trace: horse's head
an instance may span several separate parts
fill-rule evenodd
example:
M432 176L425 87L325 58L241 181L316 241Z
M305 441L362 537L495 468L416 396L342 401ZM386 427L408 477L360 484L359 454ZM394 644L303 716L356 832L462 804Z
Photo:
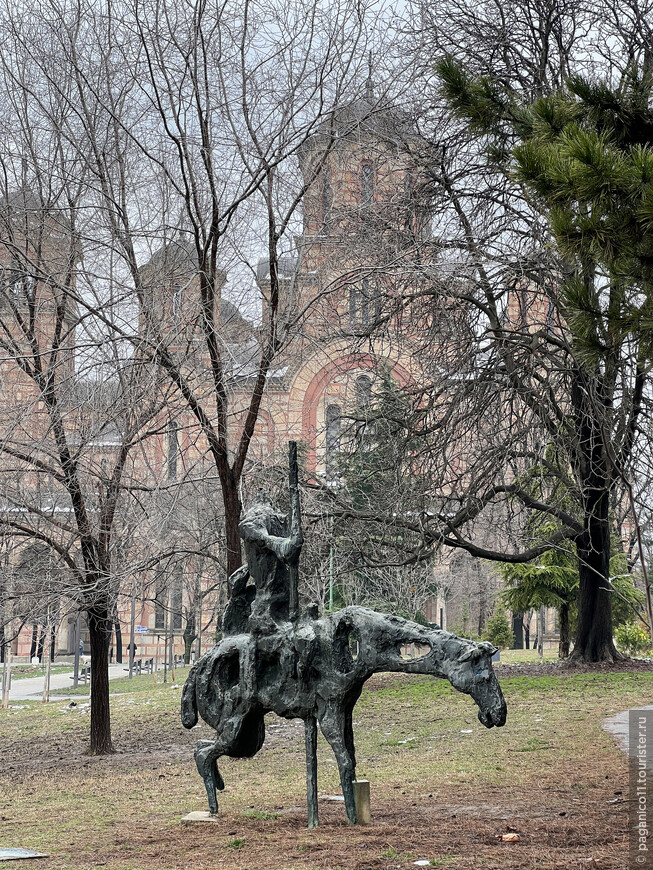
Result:
M489 642L475 643L471 641L462 641L457 655L452 655L448 662L447 675L454 688L472 696L479 707L478 719L487 728L506 724L507 706L498 681L492 666L492 657L497 649Z

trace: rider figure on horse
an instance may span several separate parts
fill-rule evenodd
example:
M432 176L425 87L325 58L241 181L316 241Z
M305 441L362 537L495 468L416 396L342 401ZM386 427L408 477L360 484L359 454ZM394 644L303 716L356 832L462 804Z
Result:
M271 634L286 622L294 623L298 616L298 565L303 542L299 501L296 443L290 442L290 487L291 505L289 523L285 516L276 511L265 493L259 491L255 502L246 512L239 526L240 535L243 540L247 562L228 579L230 599L223 616L223 634L237 634L247 632L258 634ZM250 578L254 583L248 585Z

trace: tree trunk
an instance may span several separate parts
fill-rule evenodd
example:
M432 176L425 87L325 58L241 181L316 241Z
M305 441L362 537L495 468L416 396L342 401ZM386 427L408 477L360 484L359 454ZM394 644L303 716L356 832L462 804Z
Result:
M107 609L103 608L93 608L88 610L88 622L91 652L91 713L90 742L87 754L94 755L101 755L113 752L111 737L109 693L107 633L111 631L111 622Z
M513 614L512 621L512 625L514 638L513 649L517 649L520 650L524 648L524 636L523 613L517 612Z
M38 645L38 625L33 623L30 651L30 662L36 656Z
M613 641L611 607L611 595L608 584L610 551L610 529L608 513L609 502L607 487L601 492L595 492L595 497L588 499L585 512L585 530L577 541L579 567L578 624L574 647L570 660L587 662L616 661L623 658L616 649Z
M609 510L610 494L609 463L603 428L610 416L611 402L607 396L601 376L590 372L589 381L595 380L597 387L593 392L587 385L585 373L580 368L574 372L571 388L571 395L578 439L577 452L574 464L583 502L583 532L575 539L579 565L578 622L573 652L569 661L593 662L622 660L615 647L612 634L611 597L609 586L610 534ZM594 269L586 269L584 280L591 284L594 274ZM589 398L592 391L593 401Z
M190 662L191 656L191 651L192 645L197 636L196 634L191 635L184 633L184 661L187 666Z
M122 638L121 627L120 623L117 619L114 623L115 635L116 651L116 663L122 664L123 660L123 653Z
M559 644L559 650L558 654L560 659L565 659L569 657L570 647L569 607L569 603L562 603L559 609L559 629L560 633Z
M541 606L538 611L538 627L537 646L538 656L541 662L543 658L543 653L544 649L543 645L545 630L545 610L544 606Z
M477 579L479 583L478 589L479 593L478 599L479 603L478 628L478 636L481 637L485 626L486 618L486 603L482 581L479 571L479 567L477 563L474 563L476 571Z
M184 646L184 660L186 664L190 664L191 648L193 643L197 636L195 625L196 623L194 609L192 607L183 632Z
M43 662L44 651L44 647L46 631L46 627L43 627L38 637L36 652L39 662Z
M231 576L242 564L240 537L238 525L240 520L241 506L238 491L238 483L230 474L227 480L221 480L225 511L225 526L227 553L227 576Z

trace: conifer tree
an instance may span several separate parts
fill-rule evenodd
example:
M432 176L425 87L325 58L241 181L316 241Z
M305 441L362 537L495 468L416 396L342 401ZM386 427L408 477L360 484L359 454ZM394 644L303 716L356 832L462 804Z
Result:
M577 511L583 528L574 538L579 564L578 624L573 655L582 660L610 660L620 657L613 644L609 578L611 533L609 513L611 496L619 498L635 466L644 392L651 361L650 325L653 308L653 112L651 108L651 71L633 66L617 88L576 77L569 80L565 89L527 106L496 81L472 78L450 57L439 64L439 72L451 107L488 141L492 168L517 178L534 208L545 214L562 262L561 273L552 277L558 285L560 329L557 335L536 336L532 341L531 356L554 347L564 365L563 392L555 397L562 416L557 420L541 418L558 450L564 453L575 484Z

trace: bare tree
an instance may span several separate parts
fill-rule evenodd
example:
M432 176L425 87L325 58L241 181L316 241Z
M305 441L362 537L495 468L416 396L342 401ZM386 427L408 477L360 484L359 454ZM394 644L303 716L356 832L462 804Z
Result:
M592 361L569 327L574 314L564 287L569 276L569 260L556 250L547 207L530 191L516 185L509 162L519 107L558 88L571 71L597 71L589 54L599 29L611 33L610 75L617 81L639 60L647 67L646 26L634 6L628 19L617 20L610 5L536 4L524 1L505 10L498 4L448 4L446 16L419 6L418 49L456 54L470 79L480 83L474 107L466 114L460 97L456 106L473 120L472 134L441 105L424 123L424 165L431 174L431 198L437 236L430 268L414 263L415 271L430 278L430 286L412 296L413 320L425 341L420 355L433 358L430 386L420 405L427 411L419 422L424 444L420 455L430 455L431 505L419 518L403 518L403 527L422 534L426 549L448 545L487 559L520 562L534 559L547 547L574 545L580 561L583 613L576 644L576 656L593 660L617 657L611 638L608 573L610 492L621 505L628 478L644 470L646 441L640 429L647 410L641 343L636 330L616 340L606 312L598 305L607 335L600 362ZM534 511L554 533L537 537L537 524L525 522ZM453 81L457 67L450 62L445 78L450 96L458 92ZM475 136L475 130L488 131L496 119L490 143ZM608 287L595 272L597 300ZM544 486L544 477L558 481L554 488ZM483 521L489 509L495 511L491 521ZM532 480L540 468L542 482Z
M91 750L110 750L106 636L115 615L120 578L115 568L128 562L115 546L115 530L132 528L131 497L145 499L160 486L145 452L134 458L144 437L170 438L170 420L182 431L199 431L188 450L193 462L208 454L219 481L226 531L228 572L240 565L239 489L274 359L288 342L301 316L281 291L280 262L291 251L303 196L321 164L300 180L297 163L298 152L320 127L328 149L335 135L328 130L335 106L364 86L367 43L374 16L363 4L352 2L329 12L316 3L272 4L248 2L240 10L156 1L105 7L43 4L27 19L9 5L3 10L4 144L5 213L2 240L5 256L3 347L8 362L27 383L23 413L14 412L3 434L3 451L16 465L4 475L7 502L5 528L13 535L42 540L67 564L89 617L94 681ZM248 279L256 273L252 255L262 242L267 251L263 325L244 341L249 358L234 359L222 296L225 266L237 266ZM57 492L56 507L46 508L34 494L39 479ZM80 370L88 366L88 387L80 396ZM29 484L20 489L24 466L30 471Z
M68 97L80 109L67 137L79 141L77 123L81 124L81 146L94 177L108 242L125 267L126 292L135 293L140 332L131 339L171 380L183 405L201 430L219 478L225 515L229 572L241 564L237 526L240 509L239 487L273 362L292 334L296 314L282 304L279 264L285 251L292 250L292 234L308 180L297 185L296 153L352 88L361 83L367 12L354 2L330 14L314 3L300 3L284 8L249 2L235 15L229 10L154 2L87 17L82 28L74 18L58 21L76 91ZM224 278L220 261L241 259L251 275L252 230L268 251L264 324L252 343L246 391L234 402L220 300ZM181 250L185 259L184 318L192 322L202 368L190 365L184 348L174 345L158 317L171 281L169 249ZM164 271L143 265L142 249L157 249ZM43 66L51 87L56 87L63 70L53 75ZM151 184L146 195L140 193L148 172ZM99 64L95 46L103 46ZM242 420L235 437L235 418ZM275 21L273 37L268 21Z

